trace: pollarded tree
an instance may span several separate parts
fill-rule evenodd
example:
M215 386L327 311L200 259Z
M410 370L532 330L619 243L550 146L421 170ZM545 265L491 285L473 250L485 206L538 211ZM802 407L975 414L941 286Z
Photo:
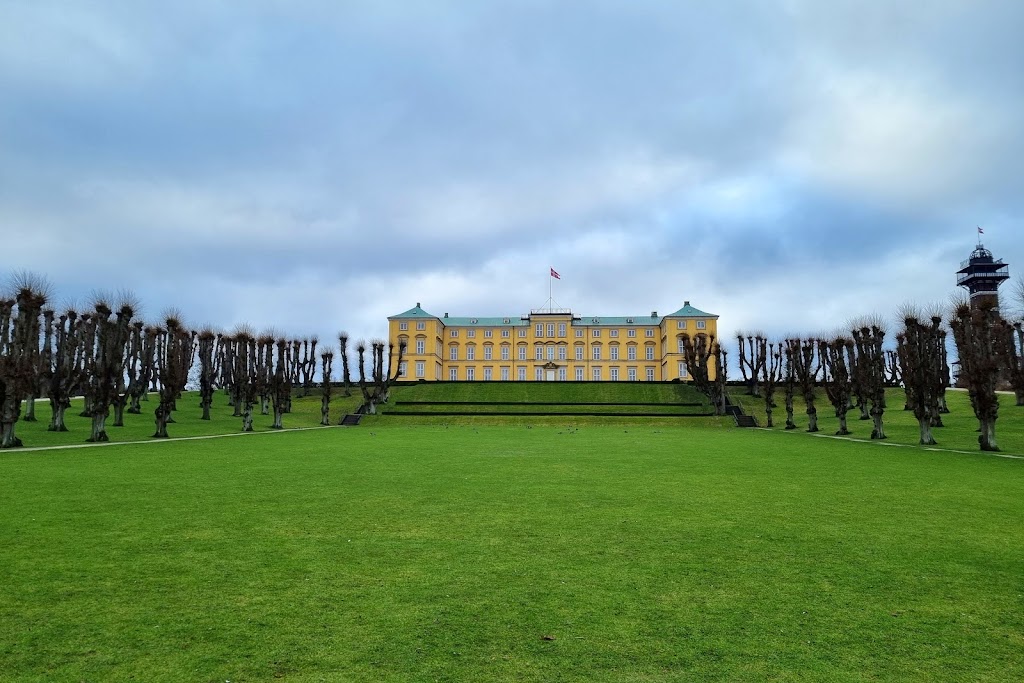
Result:
M110 410L118 396L124 379L125 354L134 310L131 300L122 302L115 314L107 300L101 297L95 303L91 321L92 331L87 336L93 343L85 348L90 352L87 367L86 384L90 386L91 401L87 411L92 422L90 437L87 442L108 442L109 438L105 429Z
M13 297L0 300L0 448L21 447L23 442L15 435L15 429L21 410L22 403L31 395L38 373L40 356L41 312L49 296L49 285L45 279L30 273L17 273L12 280Z
M317 363L316 347L318 343L318 338L314 335L313 337L302 340L302 351L301 358L298 369L301 375L303 396L308 396L312 390Z
M873 321L852 331L854 341L856 348L858 381L865 396L870 403L869 415L873 422L872 439L886 439L883 424L885 404L885 374L886 354L882 348L885 333L879 321Z
M717 376L715 380L711 379L712 358L716 359L718 365L716 375L724 375L726 365L723 361L725 352L715 341L714 336L700 333L692 337L685 333L681 337L688 370L698 391L708 397L714 409L716 415L724 415L724 380L720 382Z
M826 394L833 406L839 423L838 435L850 435L847 422L847 414L852 404L853 386L852 378L854 373L850 368L855 368L856 360L854 342L850 338L839 336L831 340L818 340L818 352L823 368L823 377Z
M760 365L766 416L766 426L770 428L774 426L772 413L775 406L774 397L776 386L783 376L782 344L770 343L762 337L759 340L759 354L764 358L764 362Z
M1007 377L1014 392L1017 406L1024 406L1024 328L1021 321L1017 321L1006 328L1006 333L1009 337L1005 343L1007 350Z
M236 404L235 409L242 418L242 432L253 432L253 424L252 409L258 395L256 388L259 382L258 364L256 360L256 340L249 326L239 326L232 338L232 353L233 369L232 373L236 392Z
M1012 343L1011 327L1001 318L991 302L983 302L977 308L963 300L954 308L951 324L960 361L961 377L967 387L971 403L980 426L979 443L982 451L998 451L995 435L995 423L998 416L998 399L996 390L1001 370L1005 367L1008 356L1007 342Z
M748 389L747 393L755 397L760 397L758 382L767 359L765 356L766 348L763 343L765 336L762 332L749 333L737 332L736 336L739 356L738 361L744 383Z
M791 430L796 428L794 417L794 401L797 383L796 381L795 362L793 357L795 350L799 348L790 343L790 339L788 339L781 345L783 356L783 368L782 375L784 390L784 403L787 417L785 425L785 430Z
M391 384L398 379L402 362L406 349L406 342L402 341L397 348L398 354L395 360L395 344L388 344L381 340L373 340L371 344L371 383L367 385L364 367L366 347L365 342L359 341L356 348L359 359L360 389L363 395L363 413L376 414L376 405L388 401ZM385 368L385 349L387 349L387 365Z
M218 336L210 327L204 327L198 334L196 338L199 363L200 406L202 411L201 420L211 420L210 412L212 405L215 383L215 346Z
M270 383L270 393L272 398L274 413L272 429L283 429L283 416L290 404L294 375L293 360L294 356L289 353L289 347L296 348L286 340L282 338L277 340L276 345L277 352Z
M154 412L156 425L155 438L168 438L167 425L171 421L172 413L176 406L176 400L181 394L188 380L188 373L194 361L194 350L195 334L186 327L179 313L172 310L165 315L164 324L156 328L155 367L155 374L159 384L159 403Z
M255 372L255 390L261 404L261 415L269 415L274 391L274 350L278 337L277 332L271 329L263 333L256 339Z
M897 350L907 398L907 407L912 410L919 424L921 445L936 445L931 427L941 424L939 413L942 367L942 356L941 347L945 342L945 334L941 327L941 316L932 316L930 325L919 321L919 315L913 310L908 308L903 311L904 327L897 337Z
M69 307L54 321L52 334L53 340L53 350L48 387L48 396L51 408L51 421L47 431L66 432L65 413L71 402L71 397L79 393L79 388L83 381L85 348L83 347L77 311Z
M347 332L343 331L339 333L339 347L342 364L342 380L344 396L348 397L351 396L351 381L350 368L348 356L348 348L349 336Z
M903 385L903 380L901 367L899 359L898 350L890 349L884 351L884 357L883 357L885 376L885 386L890 387L899 387Z
M321 425L326 426L330 426L329 416L330 404L332 396L332 388L331 381L333 358L334 356L333 349L327 348L321 354L321 379L322 394L321 415L322 413Z
M42 311L43 321L43 345L39 355L38 366L31 388L31 392L26 402L25 414L21 420L28 422L36 422L35 410L36 400L39 396L46 394L52 377L53 367L53 329L55 314L52 308L46 308Z
M815 386L822 367L822 360L816 352L817 348L817 343L815 339L790 339L786 341L790 351L790 360L792 365L795 382L799 385L806 407L806 413L808 417L808 432L815 432L819 431L817 423L817 412L815 404Z

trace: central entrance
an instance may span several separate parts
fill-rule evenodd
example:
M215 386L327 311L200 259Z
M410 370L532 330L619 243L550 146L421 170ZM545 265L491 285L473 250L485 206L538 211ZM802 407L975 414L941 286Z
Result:
M551 369L547 369L545 372L545 381L555 381L555 370Z

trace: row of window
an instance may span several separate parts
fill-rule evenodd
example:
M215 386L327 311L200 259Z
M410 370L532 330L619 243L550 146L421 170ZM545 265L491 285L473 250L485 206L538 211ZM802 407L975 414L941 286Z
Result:
M535 323L535 338L556 338L556 323ZM557 323L557 338L566 338L566 323ZM459 338L461 329L453 328L448 331L451 338ZM649 338L655 337L656 328L645 328L645 336ZM476 329L465 329L466 337L475 339ZM592 331L592 337L602 337L602 329L595 327ZM688 321L682 320L677 322L677 329L686 329ZM706 329L706 321L700 320L696 322L696 329ZM504 328L500 332L503 338L510 338L510 329ZM527 337L527 329L519 328L518 335L521 339ZM627 330L627 337L636 337L637 329L631 328ZM577 328L574 335L578 338L583 337L586 332L582 329ZM608 332L610 337L618 337L619 330L611 328ZM485 338L492 338L492 329L483 330ZM399 322L400 331L408 329L406 322ZM417 329L423 329L423 322L417 323Z
M415 378L425 378L425 361L415 361ZM602 367L592 367L591 372L593 381L602 381ZM609 381L619 381L620 377L618 367L609 367ZM465 379L473 382L476 378L476 368L467 366ZM493 368L486 366L483 370L483 380L488 381L493 380ZM576 381L583 381L585 377L585 368L577 367L574 372ZM502 381L509 381L510 367L500 367L500 377ZM646 367L645 372L647 381L655 381L655 367ZM520 366L517 370L517 377L519 381L526 381L527 368ZM629 367L627 371L627 381L636 381L637 368ZM678 367L678 376L687 377L687 368L685 362L679 362ZM557 369L557 376L560 381L566 381L567 373L567 368L563 367ZM408 363L404 361L400 364L399 377L407 377ZM449 371L449 379L454 381L458 380L459 369L453 366ZM545 368L537 367L535 371L535 379L539 381L544 379Z
M547 360L554 360L556 352L559 360L565 360L567 351L564 345L557 346L535 346L535 359L542 359L546 353ZM425 354L425 340L418 338L415 342L415 354L420 355ZM501 360L510 360L510 347L506 345L501 345ZM527 345L519 345L518 360L527 360ZM466 347L466 360L475 360L475 347L471 345ZM619 355L619 348L616 344L609 347L611 360L617 360ZM594 345L592 349L592 360L601 360L601 347ZM575 360L582 360L585 352L583 346L575 346ZM492 345L484 345L484 360L492 360ZM636 357L636 346L627 346L627 358L633 361ZM449 354L450 360L458 360L458 347L452 345ZM645 351L647 360L654 360L654 346L647 346ZM684 345L682 339L677 339L677 353L684 354Z
M416 330L426 330L426 325L425 321L416 321ZM405 331L403 330L408 330L408 322L404 321L399 322L399 329Z

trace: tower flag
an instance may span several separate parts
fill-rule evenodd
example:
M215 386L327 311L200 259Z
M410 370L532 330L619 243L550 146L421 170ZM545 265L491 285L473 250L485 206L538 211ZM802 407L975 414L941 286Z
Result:
M978 234L984 234L984 230L979 226L977 228Z
M554 270L553 266L551 269L550 267L550 277L557 279L560 279L560 276L558 272Z

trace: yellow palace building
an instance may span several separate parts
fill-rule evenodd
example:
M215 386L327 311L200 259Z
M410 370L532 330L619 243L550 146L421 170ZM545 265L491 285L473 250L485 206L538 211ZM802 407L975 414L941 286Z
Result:
M397 345L404 341L408 347L400 370L402 379L434 381L652 381L689 380L681 337L703 333L717 337L717 315L698 310L687 301L677 312L662 316L653 311L650 315L625 317L579 316L566 309L536 310L526 316L486 317L438 317L423 310L419 304L405 312L389 317L389 341Z

